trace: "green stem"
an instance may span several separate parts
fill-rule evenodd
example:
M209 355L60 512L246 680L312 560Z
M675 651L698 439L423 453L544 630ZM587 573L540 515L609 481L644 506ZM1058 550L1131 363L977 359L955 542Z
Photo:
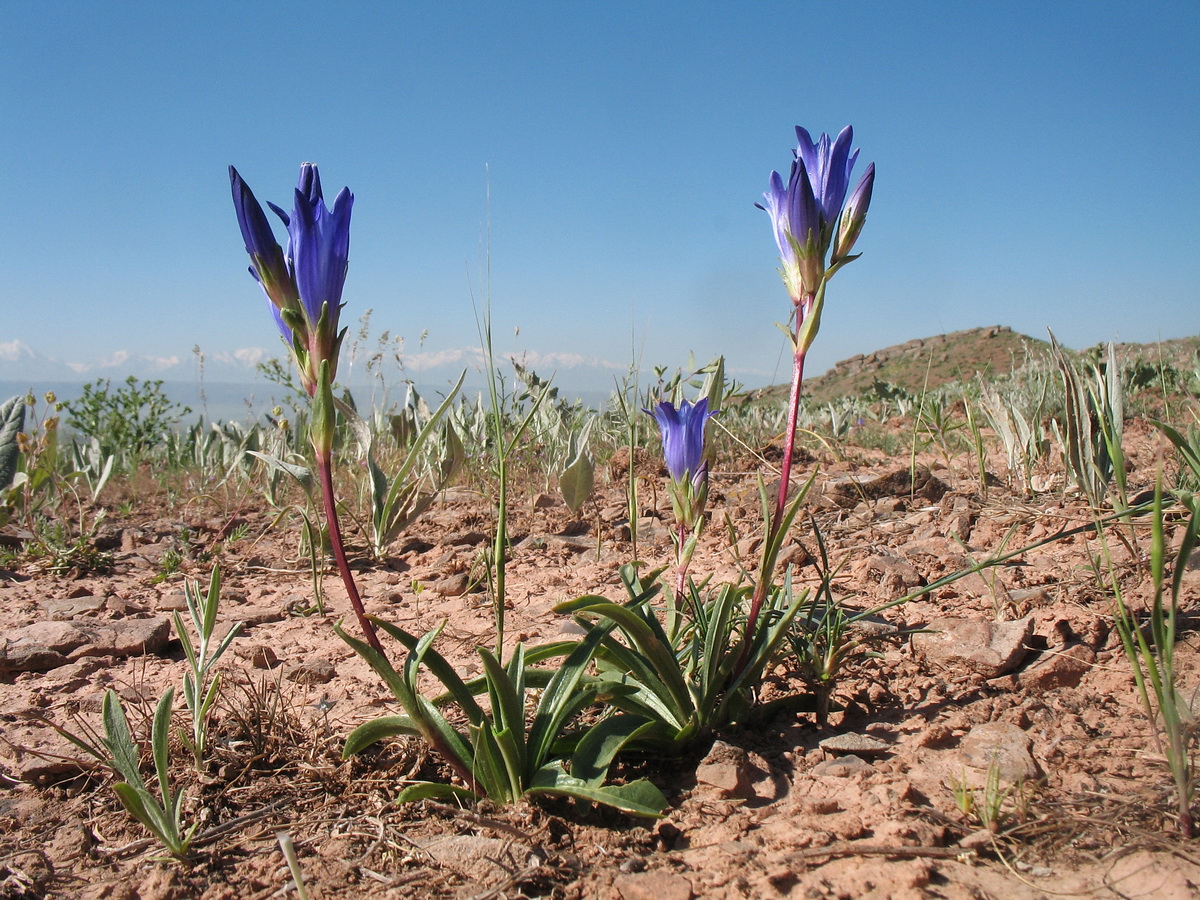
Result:
M505 580L507 549L507 480L506 449L503 445L503 434L498 422L497 427L498 459L497 463L498 487L497 521L493 548L494 608L494 616L496 628L496 658L503 660L503 652L505 609Z
M332 476L332 466L330 458L326 456L318 456L317 461L331 546L337 566L355 614L366 639L373 649L386 658L375 628L368 618L346 557L336 506Z

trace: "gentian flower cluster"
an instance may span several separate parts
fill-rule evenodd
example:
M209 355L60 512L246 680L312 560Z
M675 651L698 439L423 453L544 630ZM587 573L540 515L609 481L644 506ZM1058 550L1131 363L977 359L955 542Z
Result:
M785 329L793 345L793 370L779 487L765 545L763 569L753 595L745 632L747 636L738 670L745 664L779 550L796 509L788 513L788 498L797 421L806 354L819 329L827 283L839 268L859 257L850 254L861 231L871 201L875 171L873 162L847 199L851 176L859 151L851 149L854 131L847 125L834 140L823 132L815 143L806 128L795 127L798 143L786 186L778 172L772 172L763 204L755 204L769 213L782 265L780 272L794 306L795 330Z
M771 218L782 265L781 274L797 312L797 343L806 350L815 336L820 311L818 298L826 281L838 268L858 257L849 255L863 227L872 196L875 168L873 162L846 201L850 180L859 150L851 150L854 130L848 125L833 140L823 132L815 143L806 129L796 126L798 142L787 185L777 171L771 173L769 188L759 208L766 210ZM801 328L811 313L817 317L808 328Z
M336 375L337 360L345 329L338 331L342 294L348 267L349 227L354 197L346 187L339 192L331 209L325 205L317 166L307 162L301 166L298 185L294 193L294 208L290 215L276 205L267 203L288 230L287 251L279 246L264 211L249 188L232 165L229 169L234 206L245 245L251 260L250 272L261 285L270 303L274 318L295 359L303 387L311 397L316 395L323 362L328 364L330 383Z

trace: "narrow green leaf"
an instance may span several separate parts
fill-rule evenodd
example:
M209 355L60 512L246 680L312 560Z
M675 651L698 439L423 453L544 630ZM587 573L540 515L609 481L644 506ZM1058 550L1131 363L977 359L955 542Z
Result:
M347 759L361 752L371 745L401 735L422 737L420 730L409 716L390 715L378 717L362 724L354 729L347 738L342 753L342 758Z
M479 796L468 790L448 783L418 782L403 789L397 794L396 803L412 802L427 799L459 799L469 801L477 800Z
M576 707L578 685L598 646L609 630L605 628L593 628L569 655L552 678L542 695L530 730L527 744L529 760L536 765L547 757L551 747Z
M658 788L644 779L620 786L592 787L581 780L566 773L558 762L539 769L526 793L565 796L609 806L629 814L653 818L659 817L669 804Z
M169 686L157 705L152 725L151 742L156 772L164 804L168 803L171 795L169 772L169 750L170 722L173 711L174 688Z
M612 763L621 750L630 743L653 731L657 723L637 716L618 714L607 718L588 729L579 743L571 759L571 774L591 787L601 787Z
M522 781L525 767L525 756L524 735L525 723L523 697L519 694L508 673L491 652L486 648L477 648L485 668L492 707L492 715L498 724L497 739L503 734L507 734L513 747L504 754L506 758L519 774L518 778Z
M453 666L449 664L442 655L427 645L422 652L422 661L430 671L448 690L472 723L478 723L484 716L484 712ZM372 617L372 621L390 636L399 641L411 651L416 651L420 643L419 639L391 623ZM442 624L434 632L441 632Z

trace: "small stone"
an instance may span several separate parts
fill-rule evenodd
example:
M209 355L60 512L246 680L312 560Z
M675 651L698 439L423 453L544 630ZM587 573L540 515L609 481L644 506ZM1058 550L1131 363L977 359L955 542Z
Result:
M867 774L873 771L872 766L859 756L855 755L846 755L822 761L814 766L811 771L815 776L838 777L850 777Z
M985 773L995 766L1002 782L1012 784L1039 777L1040 770L1030 751L1032 742L1028 734L1016 725L999 722L977 724L963 738L960 745L960 752L965 765Z
M889 596L898 596L925 584L925 579L912 565L897 558L886 555L877 555L866 562L864 574L868 579L879 584L880 591Z
M335 677L336 671L332 663L323 659L316 658L306 660L288 668L285 674L287 679L293 683L310 685L327 683Z
M991 847L995 840L995 834L987 828L979 829L963 837L957 844L965 850L979 850Z
M184 590L177 589L168 593L164 593L160 598L157 604L159 610L168 612L177 611L187 611L187 599Z
M462 572L453 574L441 579L434 583L433 588L444 597L457 597L466 593L469 585L469 579L467 574Z
M489 542L489 536L485 533L481 531L473 530L448 537L443 543L448 546L475 546Z
M757 552L762 542L761 536L749 536L738 541L736 545L736 554L739 558L744 559L751 557Z
M695 895L691 882L683 876L661 871L648 872L618 876L614 881L614 887L620 900L690 900Z
M236 654L250 663L254 668L267 669L275 668L279 663L279 659L276 653L270 646L263 644L253 644L245 646L235 645Z
M548 509L560 505L561 501L559 497L549 493L539 493L532 499L532 505L534 509Z
M889 744L870 735L859 733L844 733L825 738L818 743L821 748L829 752L841 754L857 754L865 756L877 756L888 752L892 749Z
M1048 654L1018 676L1021 687L1033 693L1039 693L1065 687L1076 687L1082 678L1095 662L1095 654L1090 647L1083 644L1074 644L1059 652L1052 652Z
M1027 653L1027 643L1032 635L1033 621L1030 617L1008 622L997 622L981 617L942 617L928 623L928 633L914 635L912 641L915 652L927 662L949 669L967 668L986 678L994 678L1014 670Z
M777 557L777 565L781 571L789 565L797 569L808 565L812 558L808 550L799 541L784 546Z
M728 798L746 799L754 795L752 783L764 774L751 762L748 753L743 749L719 740L714 742L712 748L698 766L696 772L696 783L715 789L718 794Z
M802 804L805 811L814 815L828 815L838 812L841 808L837 799L832 797L821 797L812 799Z

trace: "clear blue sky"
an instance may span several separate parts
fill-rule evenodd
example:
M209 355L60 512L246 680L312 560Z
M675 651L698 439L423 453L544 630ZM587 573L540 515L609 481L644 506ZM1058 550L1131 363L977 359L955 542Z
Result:
M819 372L840 358L918 336L997 323L1080 347L1108 339L1145 341L1200 332L1200 3L1194 2L551 2L293 3L5 3L0 30L0 164L6 213L0 220L0 343L19 340L42 354L83 363L119 351L160 355L278 346L264 300L250 279L228 191L226 165L235 164L259 197L288 205L300 161L318 162L328 194L346 184L356 193L345 321L373 307L375 327L406 335L411 350L445 351L477 344L468 281L479 291L490 182L491 287L499 349L592 356L625 365L638 346L643 368L721 354L751 384L771 381L785 341L774 325L789 313L767 216L755 208L772 169L787 171L797 123L816 133L854 124L860 167L878 165L873 206L858 247L864 256L834 278L809 371Z

